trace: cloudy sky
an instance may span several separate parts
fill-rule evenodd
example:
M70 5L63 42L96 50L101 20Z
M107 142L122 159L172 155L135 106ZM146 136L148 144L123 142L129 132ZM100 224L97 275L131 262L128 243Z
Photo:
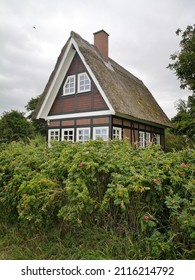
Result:
M179 28L185 30L187 26L194 24L195 14L195 0L189 0L84 0L0 0L0 116L4 111L17 110L25 112L24 107L31 98L36 96L42 92L53 69L61 49L69 37L72 30L78 33L89 42L93 44L93 33L102 29L109 33L109 56L143 81L170 119L176 114L174 104L179 99L186 99L190 92L186 90L180 90L179 83L173 71L166 68L170 61L170 55L179 49L179 43L181 38L175 35L175 31Z

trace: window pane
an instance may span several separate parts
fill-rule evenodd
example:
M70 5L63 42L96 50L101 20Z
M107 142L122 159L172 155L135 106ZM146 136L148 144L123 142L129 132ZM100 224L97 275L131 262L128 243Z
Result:
M75 76L68 76L65 82L64 87L64 93L66 94L70 93L74 93L75 91Z
M91 81L86 73L82 73L84 74L80 74L79 77L78 91L81 92L89 91L91 86Z
M95 139L102 138L103 140L107 140L108 138L108 128L94 128L94 134L93 138Z

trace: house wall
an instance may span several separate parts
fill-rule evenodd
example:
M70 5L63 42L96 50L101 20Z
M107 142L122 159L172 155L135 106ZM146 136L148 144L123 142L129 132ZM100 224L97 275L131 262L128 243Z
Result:
M139 133L141 132L150 134L150 143L153 142L157 135L160 137L160 143L163 148L165 144L164 141L164 128L138 122L110 115L111 116L84 117L80 118L73 118L71 119L50 121L48 128L47 130L58 129L60 134L58 139L62 139L61 138L62 129L67 129L69 128L74 129L74 141L78 140L77 139L77 128L90 128L91 134L90 136L93 140L93 129L99 127L108 127L108 134L109 132L108 138L113 140L113 128L121 128L121 133L122 139L128 139L131 145L136 147L139 146Z
M156 136L159 135L160 137L160 142L163 148L165 145L164 127L159 127L152 125L146 124L139 122L122 118L115 116L114 116L112 120L112 126L116 127L120 127L122 130L122 138L125 139L125 138L128 139L131 144L131 145L135 146L139 145L139 132L149 133L150 135L150 142L155 142Z
M49 113L49 116L55 116L56 120L51 120L48 126L48 134L49 138L53 137L53 139L59 140L63 139L64 130L69 130L72 134L72 141L78 141L78 129L88 129L90 132L90 138L94 139L94 128L105 128L108 133L108 138L113 140L113 129L120 131L120 135L122 139L128 139L128 140L132 146L140 146L140 132L145 144L147 147L146 138L149 137L149 142L153 140L156 134L160 139L161 146L164 146L164 129L162 128L136 121L111 115L101 115L101 111L109 109L103 98L89 74L78 54L76 53L70 66L66 74ZM78 73L86 72L91 80L91 91L79 93L77 91ZM76 91L75 94L63 95L63 87L67 77L75 74L76 80L75 78L76 83L75 87ZM88 112L93 112L96 111L97 115L92 117L92 116L72 118L67 118L69 114ZM60 115L67 115L65 119L61 118Z
M98 117L79 118L75 118L63 120L64 119L57 121L50 121L49 125L48 126L48 130L58 129L60 133L59 138L60 140L61 138L62 129L74 129L74 140L76 143L77 137L76 132L77 134L77 128L90 128L91 132L91 138L93 138L93 128L96 127L106 127L110 128L111 126L111 116L96 116Z
M85 112L92 111L107 110L108 108L104 100L86 69L78 54L76 53L70 66L66 74L53 104L49 113L49 116L55 115L75 113ZM74 94L67 95L63 95L63 86L68 76L72 75L76 75L76 78L79 73L84 73L82 72L86 72L91 80L91 91L82 93L77 93L77 77L76 80L76 93Z

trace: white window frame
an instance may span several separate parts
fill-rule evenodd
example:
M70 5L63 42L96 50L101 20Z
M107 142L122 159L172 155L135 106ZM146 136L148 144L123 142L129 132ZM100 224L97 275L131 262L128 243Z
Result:
M157 145L161 145L161 135L160 134L156 134L156 143Z
M61 141L65 141L74 142L74 128L65 128L67 129L62 129ZM64 132L68 132L66 136L67 136L67 139L65 139L65 137ZM69 133L72 132L72 134Z
M77 128L76 138L77 142L83 143L89 140L90 140L90 136L91 130L89 127L82 127L80 128L81 127ZM88 131L88 138L86 140L86 137L85 137L87 134L81 134L78 132L82 130ZM80 136L83 136L81 140L80 137Z
M139 147L145 148L145 132L141 131L139 131Z
M75 75L71 75L67 77L63 87L63 95L68 95L75 94L76 82L76 80ZM73 83L73 85L74 86L70 86L70 82L70 79L73 79L73 82L72 81L71 83ZM69 87L66 88L66 87L68 84L69 82Z
M108 126L104 127L94 127L93 130L93 139L95 140L99 138L101 138L106 141L108 140L109 136L109 130ZM106 130L106 133L102 133L103 130ZM97 130L100 130L100 133L97 133ZM104 137L105 135L106 137L106 138Z
M77 89L78 93L87 92L91 91L91 80L86 72L82 72L84 73L79 73L78 76L78 84L77 88L78 87ZM81 77L84 76L83 85L79 84L81 83ZM84 88L84 89L81 90L81 86L85 87ZM89 81L89 84L87 84L86 85L86 81ZM89 85L89 88L85 88L88 86Z
M122 138L122 128L120 127L113 127L113 134L112 132L113 139L117 139L121 140Z
M145 135L145 147L148 147L150 145L151 141L151 133L150 132L146 132Z
M60 129L49 129L48 132L48 142L50 143L52 141L59 141L60 139ZM54 138L56 139L52 139L51 140L52 136L51 134L54 132L54 133L58 133L54 135Z

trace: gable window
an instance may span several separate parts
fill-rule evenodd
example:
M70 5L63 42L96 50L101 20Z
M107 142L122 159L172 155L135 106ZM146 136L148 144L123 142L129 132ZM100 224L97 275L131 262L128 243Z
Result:
M60 130L58 129L49 129L48 132L48 139L49 143L51 141L59 141L60 134Z
M81 143L85 143L84 142L89 140L90 138L90 128L77 128L77 141Z
M63 95L74 94L75 92L75 75L70 75L72 76L68 76L63 87Z
M84 92L90 91L91 89L91 81L87 74L88 73L82 73L78 74L78 91L79 93Z
M67 141L73 142L74 140L74 129L70 128L72 129L62 129L62 133L61 140L64 141L64 140Z
M113 139L117 139L121 140L122 138L122 129L118 127L113 127Z
M99 138L102 138L104 140L108 140L108 127L94 127L93 132L93 139L95 140Z

